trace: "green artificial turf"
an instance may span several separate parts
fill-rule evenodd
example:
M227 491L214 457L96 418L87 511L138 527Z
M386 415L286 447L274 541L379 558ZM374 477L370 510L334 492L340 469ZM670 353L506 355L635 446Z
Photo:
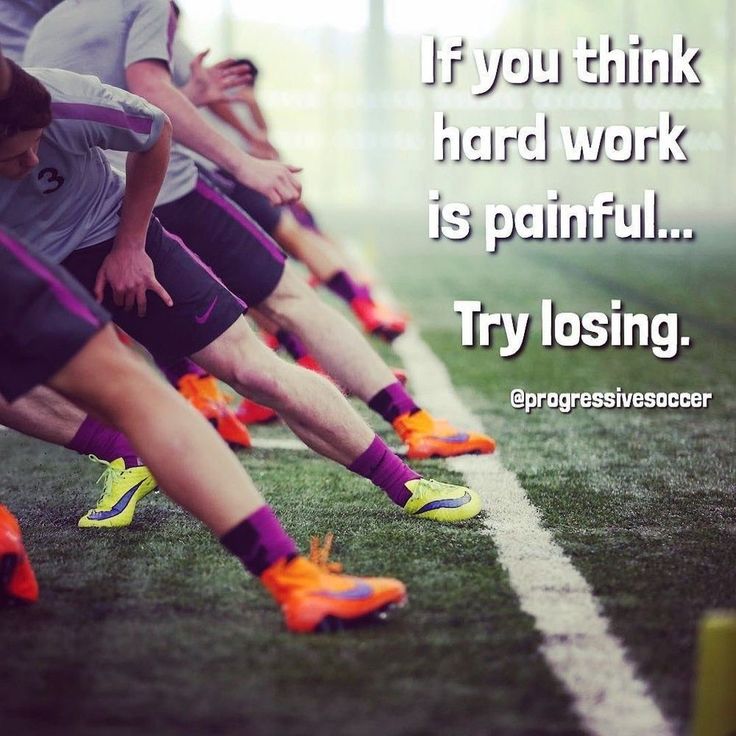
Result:
M532 620L522 612L481 519L454 528L407 519L369 484L308 453L256 450L242 455L243 462L304 549L311 534L336 533L335 554L351 572L400 576L409 586L411 603L383 627L320 637L289 636L269 598L201 527L159 494L146 499L130 529L114 532L76 529L76 518L94 501L95 466L68 453L6 432L0 434L0 499L18 514L43 591L38 606L0 613L0 732L5 736L162 734L396 735L469 734L576 734L581 729L568 695L546 665ZM507 246L495 257L485 255L479 242L426 246L419 226L396 222L390 244L366 222L356 230L432 347L449 368L460 393L498 441L503 463L515 472L553 534L590 583L612 625L665 712L684 730L689 713L695 626L705 608L736 605L736 504L734 496L733 277L735 270L727 231L703 231L688 252L669 247L634 252L633 246ZM453 299L482 299L490 311L537 311L540 298L551 297L570 310L604 309L618 295L634 310L681 312L694 346L675 361L659 361L646 350L543 350L534 333L519 358L503 362L493 349L462 350ZM540 411L527 415L509 408L508 393L515 386L535 391L600 390L618 387L628 390L708 390L716 396L708 411ZM435 477L459 481L437 461L422 466ZM255 431L266 438L290 437L281 424ZM390 438L378 419L371 422Z

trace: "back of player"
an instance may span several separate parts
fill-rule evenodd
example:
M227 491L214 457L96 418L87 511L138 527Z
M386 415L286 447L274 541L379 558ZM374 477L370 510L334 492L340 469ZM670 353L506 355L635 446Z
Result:
M95 75L107 84L124 89L128 88L125 71L129 65L143 59L171 59L177 20L168 0L66 0L52 10L39 21L28 42L23 61L29 65L72 70L79 73ZM194 189L198 175L194 162L177 144L173 144L167 173L158 205L179 199ZM124 169L124 155L110 157L118 168ZM169 29L167 34L159 33L162 27Z

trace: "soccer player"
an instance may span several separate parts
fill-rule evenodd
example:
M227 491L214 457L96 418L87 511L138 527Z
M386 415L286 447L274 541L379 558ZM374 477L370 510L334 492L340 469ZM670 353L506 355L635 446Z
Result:
M247 212L292 256L305 264L316 281L323 284L350 307L367 332L390 342L406 330L406 318L376 301L368 285L353 276L352 267L342 250L321 232L310 212L298 201L287 207L274 207L260 194L236 181L229 173L194 155L211 176L215 184ZM210 119L216 129L231 139L233 131L251 154L264 158L279 159L279 154L268 140L268 128L254 92L258 71L251 61L242 60L252 71L252 75L242 77L244 84L238 87L235 99L226 94L210 96L187 94L195 104L204 105L212 115ZM192 87L203 89L208 87L207 76L202 67L203 54L195 54L177 32L172 49L172 80L184 91ZM237 113L235 100L245 105L253 121L255 132L244 124ZM288 346L289 337L285 335L284 346L291 353ZM177 5L172 2L177 17Z
M441 521L461 521L480 512L480 499L474 491L425 479L405 465L368 427L327 379L281 360L257 339L242 316L246 306L205 270L179 239L168 234L150 213L166 170L170 124L163 113L138 97L69 71L36 69L32 75L15 66L13 87L0 106L0 218L55 262L60 263L106 306L118 324L162 362L176 362L189 354L210 373L233 386L240 393L274 408L309 447L372 481L409 514ZM100 148L128 150L126 182L113 170Z
M322 283L348 305L367 332L390 342L406 330L406 317L375 301L367 285L354 279L345 260L334 246L319 230L312 219L310 227L296 217L291 207L275 207L261 194L237 181L226 171L219 169L211 162L194 154L194 157L204 170L204 175L243 209L292 256L305 264L317 281ZM232 110L228 95L202 94L209 88L207 72L202 67L202 54L195 54L177 34L173 43L171 71L174 83L198 106L204 106L218 117L208 119L215 128L224 135L233 130L246 141L246 150L253 151L253 140L247 129ZM252 83L253 78L243 72L238 90L252 89L245 81ZM278 155L270 155L266 158L278 159ZM257 144L255 150L265 153ZM231 69L234 62L225 62ZM218 124L218 119L224 121L225 125ZM239 97L245 93L238 91ZM256 109L260 111L253 99Z
M296 546L262 498L239 462L205 421L138 358L121 344L108 322L110 317L62 271L51 263L28 252L17 240L0 230L0 393L11 402L42 382L125 432L156 474L169 496L208 526L227 550L238 557L248 571L257 576L282 608L288 629L297 632L312 632L374 618L389 607L406 601L405 587L398 580L358 578L333 573L300 555ZM19 524L6 508L0 505L0 602L12 599L33 603L38 597L38 585L21 541Z
M160 479L169 496L206 524L227 550L237 557L248 571L258 577L282 609L287 627L294 632L315 632L371 619L406 600L406 589L400 581L387 578L356 578L331 572L326 565L313 562L300 555L295 544L256 489L248 475L207 423L148 369L133 353L123 347L108 324L109 316L64 271L43 258L31 255L16 239L0 229L0 394L11 402L42 382L127 433ZM22 543L19 523L5 507L0 505L0 600L36 601L39 587ZM16 132L13 101L20 83L0 51L0 98L11 98L11 112L0 103L0 120L4 137L12 139ZM37 152L30 148L12 162L0 158L0 170L20 172L31 164ZM160 138L168 148L168 136ZM169 421L178 429L171 433ZM163 130L168 121L160 119Z
M179 145L175 147L154 212L166 229L180 238L221 278L228 289L282 328L296 333L332 378L388 421L407 446L410 459L492 452L496 443L486 435L460 431L419 407L379 356L346 320L318 298L290 268L277 244L237 205L199 176L194 161ZM35 28L26 49L25 62L96 74L106 83L126 88L164 110L172 121L176 140L231 173L238 181L263 193L241 173L255 162L275 164L250 157L210 128L189 100L172 83L169 64L176 19L168 0L66 0L42 18ZM211 366L195 359L210 374Z

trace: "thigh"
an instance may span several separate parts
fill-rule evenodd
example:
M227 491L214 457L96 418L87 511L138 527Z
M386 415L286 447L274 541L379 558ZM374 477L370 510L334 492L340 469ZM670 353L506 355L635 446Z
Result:
M109 320L107 313L77 284L60 267L29 253L23 246L9 236L0 235L0 392L9 402L22 395L35 386L44 383L64 366Z
M273 292L281 278L286 258L284 253L265 231L236 204L216 189L200 179L195 190L184 198L156 208L156 214L166 229L184 240L187 244L223 281L227 288L251 306L257 306Z

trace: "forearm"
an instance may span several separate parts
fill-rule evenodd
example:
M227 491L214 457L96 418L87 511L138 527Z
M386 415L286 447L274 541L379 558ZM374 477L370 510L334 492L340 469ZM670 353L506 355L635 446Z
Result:
M142 247L155 204L167 171L171 138L171 123L167 120L159 138L152 148L144 152L132 152L128 154L126 165L126 187L121 210L121 218L115 245L134 244Z
M209 110L238 133L242 137L249 143L265 140L265 136L259 137L255 136L251 130L243 123L233 108L234 103L226 102L215 102L208 105Z
M253 94L247 99L243 101L248 107L254 122L259 129L267 138L268 133L268 126L259 104Z
M168 80L164 81L159 78L144 82L129 81L130 91L143 97L166 112L172 122L174 139L180 143L212 161L225 170L232 172L240 167L247 155L236 146L222 136L204 120L190 100Z

